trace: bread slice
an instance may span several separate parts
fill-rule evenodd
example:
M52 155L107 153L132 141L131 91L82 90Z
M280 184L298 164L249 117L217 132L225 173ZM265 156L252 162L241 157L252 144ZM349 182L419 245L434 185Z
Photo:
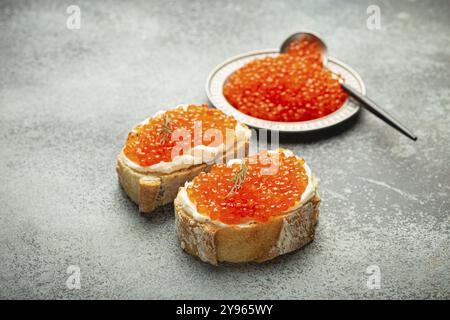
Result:
M167 174L157 173L141 173L128 166L119 156L117 160L116 170L119 178L119 182L130 199L137 204L141 213L150 213L160 206L173 202L178 192L179 188L203 171L207 171L211 168L212 164L208 164L204 163L196 165ZM222 160L233 158L239 155L247 156L249 147L249 140L235 144L233 149L222 155Z
M317 193L306 203L297 209L279 216L274 216L266 223L256 223L243 227L231 226L221 227L207 221L203 222L197 221L184 211L179 198L175 198L175 210L176 230L181 243L181 247L188 253L198 257L203 261L216 265L220 262L263 262L274 258L280 255L294 251L306 245L314 239L315 229L319 216L320 197Z

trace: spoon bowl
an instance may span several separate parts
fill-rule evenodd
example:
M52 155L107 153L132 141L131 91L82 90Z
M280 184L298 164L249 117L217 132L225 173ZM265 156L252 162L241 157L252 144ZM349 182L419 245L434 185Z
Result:
M305 40L309 42L316 43L320 49L322 58L323 65L327 65L327 54L328 50L326 45L321 39L319 36L313 33L309 32L297 32L288 37L282 44L280 48L280 52L283 53L288 53L289 47L292 43L303 40Z

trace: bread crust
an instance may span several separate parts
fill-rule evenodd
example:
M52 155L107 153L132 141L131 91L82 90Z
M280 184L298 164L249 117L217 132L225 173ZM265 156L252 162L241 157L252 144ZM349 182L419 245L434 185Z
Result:
M178 192L179 187L183 186L185 182L191 180L200 173L209 171L212 165L204 163L196 165L167 174L157 173L141 173L131 168L118 155L117 160L116 169L120 184L131 200L137 204L141 213L150 213L160 206L173 202ZM248 156L249 140L234 145L233 150L223 154L221 159L231 159L238 155Z
M320 196L316 193L313 198L299 208L283 215L273 217L266 223L258 223L243 227L230 226L226 227L220 227L209 222L203 222L197 221L184 211L178 198L175 199L175 210L176 230L183 250L192 255L197 256L204 261L216 265L220 262L230 262L234 263L245 262L263 262L274 258L280 255L299 249L313 240L315 235L315 227L319 218Z

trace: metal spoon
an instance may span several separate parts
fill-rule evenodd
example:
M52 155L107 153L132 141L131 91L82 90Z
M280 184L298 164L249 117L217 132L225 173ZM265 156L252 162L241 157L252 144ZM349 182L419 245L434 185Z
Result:
M417 136L415 135L407 128L392 116L373 101L348 85L341 79L340 81L342 88L362 106L388 124L408 137L413 140L417 140ZM323 64L325 67L327 63L327 48L324 42L316 35L312 33L306 32L300 32L292 35L285 40L281 46L280 51L282 53L287 53L289 46L292 42L298 41L303 39L318 43L321 49L321 52Z

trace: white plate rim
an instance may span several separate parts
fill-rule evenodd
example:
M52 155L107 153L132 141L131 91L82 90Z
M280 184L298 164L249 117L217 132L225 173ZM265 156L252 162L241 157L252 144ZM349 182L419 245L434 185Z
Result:
M250 116L239 111L230 104L223 95L222 87L218 94L221 100L220 103L214 96L211 87L218 72L234 62L254 56L267 56L279 53L279 49L265 49L263 50L257 50L244 53L231 57L215 67L208 76L206 83L206 92L208 99L212 105L225 113L225 114L234 116L237 120L252 127L285 132L306 132L324 129L338 124L350 118L358 112L360 108L358 104L351 99L348 99L343 106L334 112L322 118L299 122L280 122L260 119ZM356 84L355 89L365 95L366 93L366 88L359 74L352 68L338 59L332 57L328 57L329 66L341 68L347 72L352 78L353 83ZM226 74L226 78L237 69L237 68Z

